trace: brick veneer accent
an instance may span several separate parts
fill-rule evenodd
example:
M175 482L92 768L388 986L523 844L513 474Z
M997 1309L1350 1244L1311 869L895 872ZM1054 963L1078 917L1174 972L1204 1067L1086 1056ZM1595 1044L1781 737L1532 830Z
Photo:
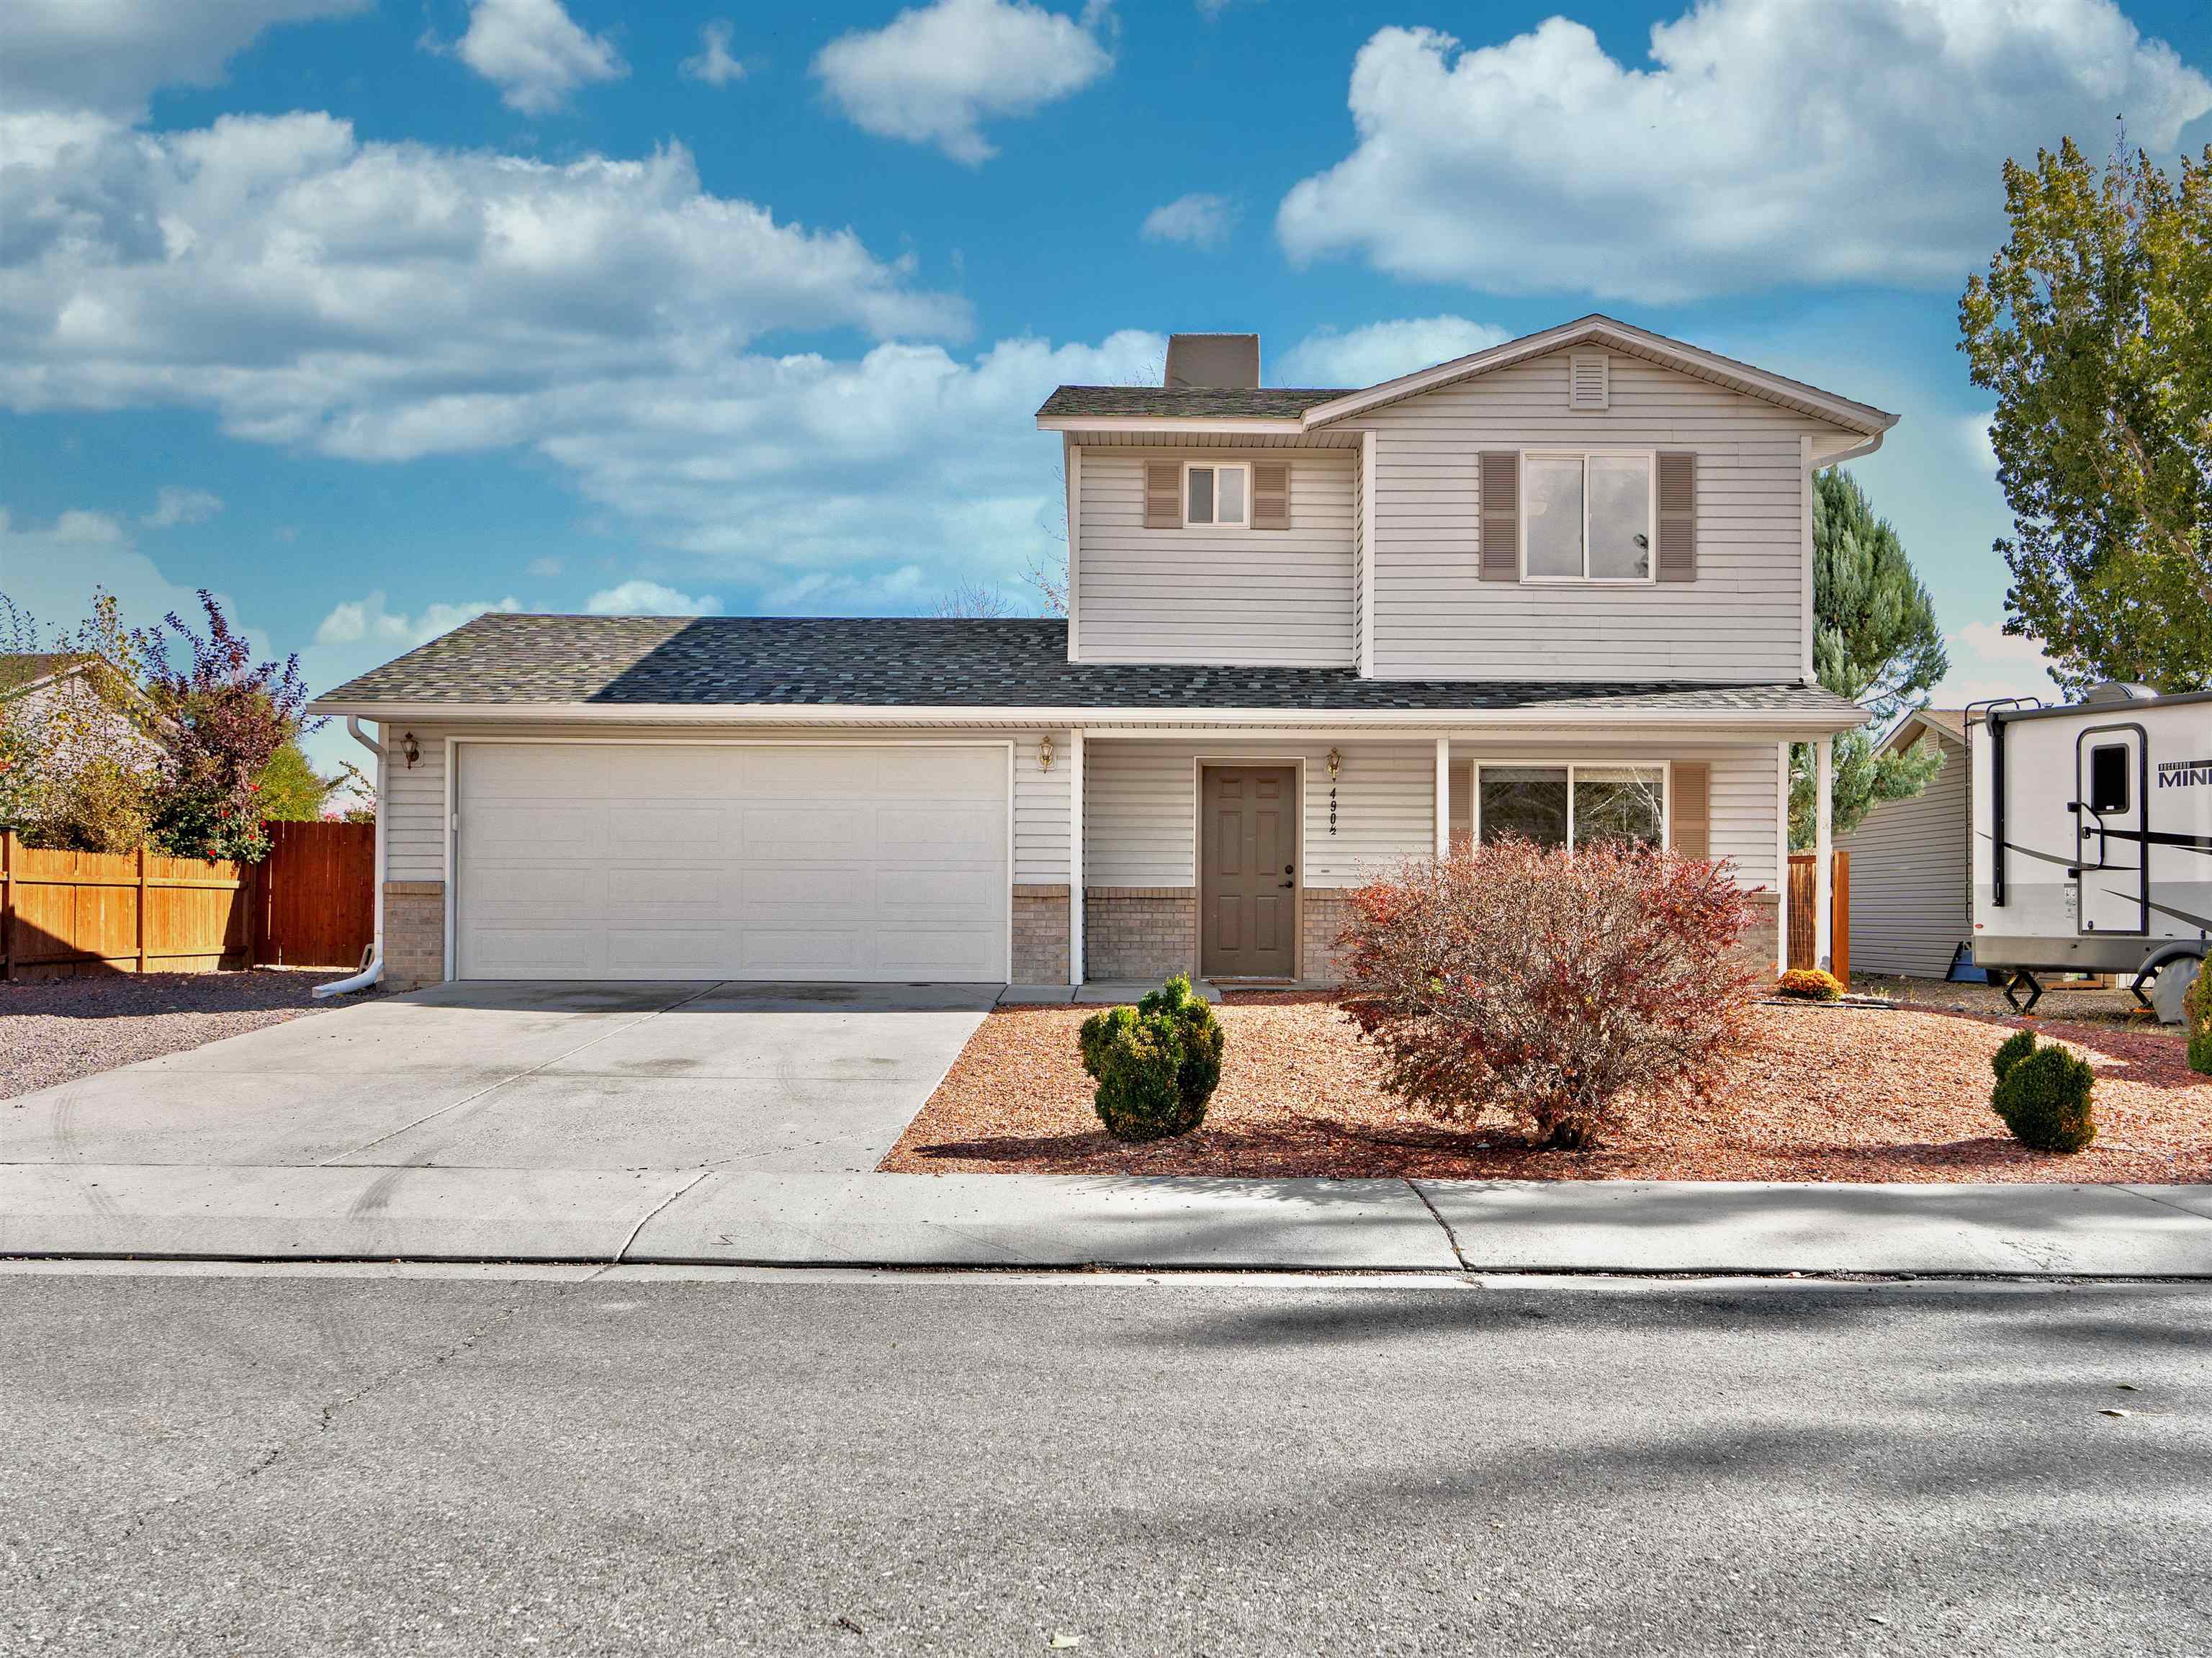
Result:
M1086 977L1093 980L1132 979L1158 980L1178 973L1196 974L1197 899L1195 887L1090 887L1085 891Z
M1307 888L1301 892L1301 978L1305 983L1334 985L1340 981L1338 939L1350 913L1346 893L1342 889Z
M1069 983L1070 888L1067 884L1017 884L1012 890L1012 981L1017 983L1044 985Z
M1743 935L1738 952L1745 965L1765 980L1774 978L1779 948L1779 895L1769 890L1747 894L1753 917Z
M383 944L386 987L398 991L441 981L445 975L444 944L445 884L442 881L387 881L384 886L385 907Z

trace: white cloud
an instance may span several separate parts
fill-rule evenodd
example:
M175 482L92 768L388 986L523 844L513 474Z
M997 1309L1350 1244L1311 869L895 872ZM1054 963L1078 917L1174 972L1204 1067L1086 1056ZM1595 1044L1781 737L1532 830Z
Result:
M629 70L609 38L587 33L570 17L559 0L474 0L467 29L453 49L464 63L501 88L503 102L526 114L544 114L558 108L578 86L622 78Z
M690 616L717 614L721 609L720 600L714 595L690 595L660 583L634 578L612 588L592 592L586 602L586 612L593 615L644 615Z
M2018 695L2039 697L2047 703L2064 701L2049 673L2046 658L2038 641L2005 634L1999 624L1977 620L1944 636L1951 671L1929 696L1933 706L1958 707L2000 697Z
M1237 216L1235 206L1226 197L1194 191L1152 210L1143 222L1141 234L1147 240L1181 242L1211 249L1225 241Z
M141 522L150 527L165 528L206 522L222 511L225 503L218 495L202 489L165 486L158 490L155 511L143 517Z
M339 603L325 616L315 635L315 644L323 647L343 647L366 643L378 647L372 659L380 660L420 645L486 612L514 613L523 608L512 595L495 602L432 602L414 616L389 610L386 595L380 589L361 599Z
M934 4L902 11L881 30L849 32L828 44L812 66L832 100L854 125L876 136L935 145L963 165L977 166L997 152L980 131L986 119L1027 115L1091 83L1112 69L1112 14L1106 0L1091 0L1079 21L1021 0L936 0Z
M1992 426L1994 415L1984 413L1966 416L1959 422L1959 435L1972 462L1981 473L1992 480L1996 477L1998 465L1994 446Z
M678 70L682 76L719 88L742 78L746 72L744 64L732 54L732 25L726 20L715 19L704 23L700 30L701 51L695 56L683 60Z
M128 527L110 513L82 509L64 510L44 525L19 523L7 509L0 507L0 592L37 619L42 629L74 626L88 615L94 587L114 594L125 626L151 629L173 611L198 627L202 612L195 590L173 582L137 547ZM275 654L268 635L241 613L233 598L218 592L218 600L262 657Z
M0 178L0 217L10 224L12 259L0 266L0 404L21 411L170 404L213 407L230 434L364 458L400 459L529 440L542 398L671 374L710 374L763 332L857 327L878 335L957 333L966 308L952 297L915 290L908 262L878 260L850 231L818 232L775 220L766 208L704 191L689 153L673 148L634 161L590 155L559 166L493 154L358 141L349 124L321 113L223 118L208 129L157 135L106 125L38 152L17 145Z
M363 9L370 0L9 0L5 51L0 60L4 105L16 116L37 110L90 111L129 119L141 113L155 88L166 85L212 86L221 81L225 62L272 25L346 15Z
M563 561L558 557L547 556L533 559L526 568L526 574L533 577L543 579L558 578L563 568Z
M1453 315L1382 321L1342 332L1326 328L1307 337L1286 353L1272 379L1289 386L1365 387L1504 343L1510 337L1505 330Z
M1294 259L1358 254L1389 273L1504 293L1570 291L1663 302L1792 282L1855 282L1954 288L2002 235L2000 164L2071 132L2100 151L2116 112L2124 112L2130 137L2156 154L2172 149L2184 125L2212 107L2212 84L2161 42L2144 40L2112 0L1873 0L1833 8L1789 0L1707 0L1674 21L1653 26L1649 67L1630 67L1607 56L1589 27L1558 15L1502 44L1468 50L1435 29L1382 28L1359 50L1348 94L1358 143L1342 162L1293 186L1278 211L1278 235Z

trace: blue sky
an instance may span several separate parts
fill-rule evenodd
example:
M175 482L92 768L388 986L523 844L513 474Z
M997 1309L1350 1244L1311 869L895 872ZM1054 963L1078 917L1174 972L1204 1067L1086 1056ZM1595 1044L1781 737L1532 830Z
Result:
M1257 329L1273 381L1362 382L1599 309L1898 410L1905 419L1860 475L1902 531L1954 637L1954 697L2039 681L2033 650L1997 638L2004 574L1989 544L2006 527L1976 393L1954 348L1957 292L2002 237L2000 162L2069 133L2101 151L2116 128L2163 155L2212 141L2212 25L2198 0L1710 1L1705 5L1307 5L1277 0L1069 5L984 0L793 9L584 0L17 0L0 91L0 587L49 621L71 620L103 581L144 622L204 584L325 687L484 607L869 613L919 610L960 580L1005 585L1051 550L1057 446L1028 417L1054 382L1142 376L1170 329Z

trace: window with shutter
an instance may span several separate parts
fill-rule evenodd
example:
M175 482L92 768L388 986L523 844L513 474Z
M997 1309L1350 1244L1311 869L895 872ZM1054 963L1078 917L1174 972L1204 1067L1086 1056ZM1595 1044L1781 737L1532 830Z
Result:
M1485 581L1518 581L1520 572L1519 527L1520 524L1519 454L1516 452L1482 452L1479 460L1480 520L1479 578Z
M1288 463L1255 463L1252 471L1253 496L1251 526L1256 530L1287 530L1291 527L1289 486L1291 467Z
M1657 456L1657 512L1658 551L1656 578L1662 582L1692 582L1697 575L1696 455L1689 452L1663 452Z
M1145 463L1145 489L1144 527L1150 529L1182 528L1182 470L1179 463L1173 460L1151 460Z
M1609 408L1609 355L1601 352L1587 353L1578 352L1570 355L1570 408L1578 410L1604 410Z

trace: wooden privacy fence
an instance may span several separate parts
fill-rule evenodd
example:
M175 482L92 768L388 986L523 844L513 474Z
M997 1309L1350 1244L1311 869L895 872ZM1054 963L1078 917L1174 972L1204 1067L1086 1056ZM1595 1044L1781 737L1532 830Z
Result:
M1793 969L1808 969L1817 965L1814 945L1816 853L1791 853L1788 897L1789 964ZM1838 849L1832 853L1832 950L1834 976L1849 983L1850 853Z
M0 833L0 976L20 979L62 977L87 972L192 972L244 969L255 964L347 967L357 965L373 932L374 826L370 824L270 824L274 849L264 865L170 858L148 850L118 855L24 847L12 832Z

